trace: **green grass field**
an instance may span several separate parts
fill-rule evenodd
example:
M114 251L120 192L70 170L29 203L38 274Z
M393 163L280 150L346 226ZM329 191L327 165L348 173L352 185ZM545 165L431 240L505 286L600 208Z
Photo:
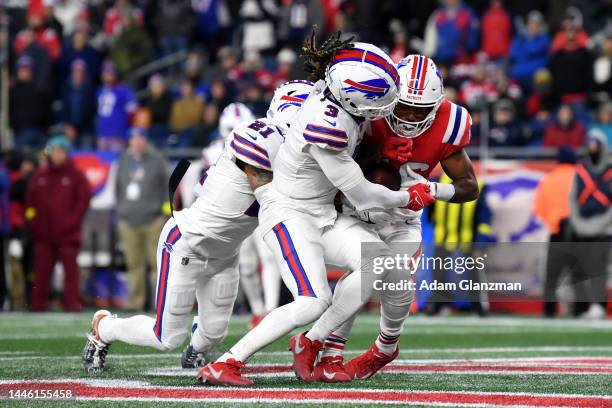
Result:
M16 387L75 387L76 400L32 400L0 399L0 406L31 407L111 406L116 407L180 406L190 402L205 403L211 406L247 406L257 401L277 405L345 406L372 405L372 401L402 403L417 406L517 406L612 406L612 323L503 317L483 319L467 317L440 318L410 317L402 337L400 356L389 369L368 380L361 380L346 384L306 384L298 381L288 369L269 367L290 364L290 355L286 350L288 337L275 342L249 361L256 387L236 389L200 386L194 379L195 371L180 370L179 350L170 353L118 344L112 344L107 361L108 371L94 376L85 374L81 366L80 355L91 314L0 314L0 398ZM347 347L347 356L351 357L369 347L377 333L377 316L364 315L358 319ZM231 323L230 334L218 350L222 352L246 332L247 319L236 316Z

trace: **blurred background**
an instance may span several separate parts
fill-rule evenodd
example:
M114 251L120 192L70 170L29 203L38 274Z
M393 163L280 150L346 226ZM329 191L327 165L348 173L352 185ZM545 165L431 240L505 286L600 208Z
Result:
M258 117L264 116L274 88L287 80L304 78L299 57L302 40L317 25L320 39L337 30L386 49L396 62L412 52L434 57L444 79L446 98L468 107L474 121L468 153L475 163L483 192L477 203L432 207L424 217L424 239L435 247L455 251L458 244L477 242L519 243L532 242L598 242L609 248L612 231L612 173L607 145L612 139L612 0L451 0L429 1L405 0L6 0L0 7L0 151L0 224L1 246L0 310L44 310L55 308L78 312L84 305L111 306L133 310L151 309L155 282L155 249L159 232L169 212L165 184L175 161L187 157L195 164L182 184L174 205L178 209L193 202L191 187L211 163L205 150L219 139L219 114L230 102L242 102ZM507 302L485 299L476 306L447 299L430 304L426 293L420 294L417 308L433 315L461 309L478 313L503 312L605 318L607 284L600 284L593 302L572 303L572 293L559 293L559 301L543 294L576 274L572 262L545 250L536 252L528 265L506 266L511 279L525 283L522 302ZM590 269L605 277L609 266L606 249ZM249 312L245 302L237 302L237 312ZM571 195L576 188L587 193Z

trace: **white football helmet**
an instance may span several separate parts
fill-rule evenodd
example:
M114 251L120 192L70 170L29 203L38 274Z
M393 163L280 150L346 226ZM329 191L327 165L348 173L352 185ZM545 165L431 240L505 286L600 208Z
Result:
M268 119L274 123L284 133L288 130L289 124L306 99L310 94L314 87L313 82L302 80L296 80L287 82L277 88L275 91L266 115Z
M330 92L346 111L353 115L373 120L385 117L392 112L398 100L399 76L397 69L388 55L378 47L367 43L355 42L353 48L346 48L338 51L327 66L325 82Z
M419 136L427 130L432 124L435 118L436 113L443 100L443 87L442 78L433 60L425 56L413 54L401 60L398 64L398 71L400 76L399 105L407 105L411 107L415 107L432 108L423 121L415 122L407 121L399 117L392 111L386 118L387 123L396 134L403 137L412 138Z
M224 141L227 142L230 137L232 129L242 122L255 120L254 116L247 106L242 103L232 103L225 107L220 116L219 123L219 132Z

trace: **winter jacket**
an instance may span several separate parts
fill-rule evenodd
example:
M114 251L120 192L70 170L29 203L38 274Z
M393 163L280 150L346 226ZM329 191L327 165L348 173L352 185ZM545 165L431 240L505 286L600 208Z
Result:
M548 62L548 51L550 44L550 39L547 34L543 33L534 37L520 36L516 37L512 42L510 50L511 68L511 77L523 83L531 84L533 75L537 70L546 66Z
M584 144L585 136L585 128L580 122L574 121L571 125L564 129L556 122L549 125L545 132L543 144L544 147L555 147L568 146L578 148Z
M28 187L26 202L26 217L29 221L32 238L36 241L43 241L55 244L79 244L81 239L82 223L89 206L91 195L91 188L89 183L82 172L76 168L72 160L68 159L65 163L57 167L50 164L38 170L34 175Z
M596 161L587 153L577 167L577 171L570 194L570 221L573 228L580 236L585 238L608 237L612 236L612 161L609 153L607 140L603 134L599 133L596 136L600 142L601 150ZM592 188L591 183L597 187L596 192Z

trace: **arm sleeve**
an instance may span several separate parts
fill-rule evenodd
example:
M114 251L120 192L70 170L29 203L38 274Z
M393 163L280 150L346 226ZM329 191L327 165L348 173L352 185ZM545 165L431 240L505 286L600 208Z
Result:
M341 190L358 211L373 209L385 209L403 207L407 205L409 200L409 195L407 191L393 191L381 185L369 182L364 176L360 167L346 151L336 152L325 149L313 145L309 147L312 156L317 162L327 177L335 187Z

